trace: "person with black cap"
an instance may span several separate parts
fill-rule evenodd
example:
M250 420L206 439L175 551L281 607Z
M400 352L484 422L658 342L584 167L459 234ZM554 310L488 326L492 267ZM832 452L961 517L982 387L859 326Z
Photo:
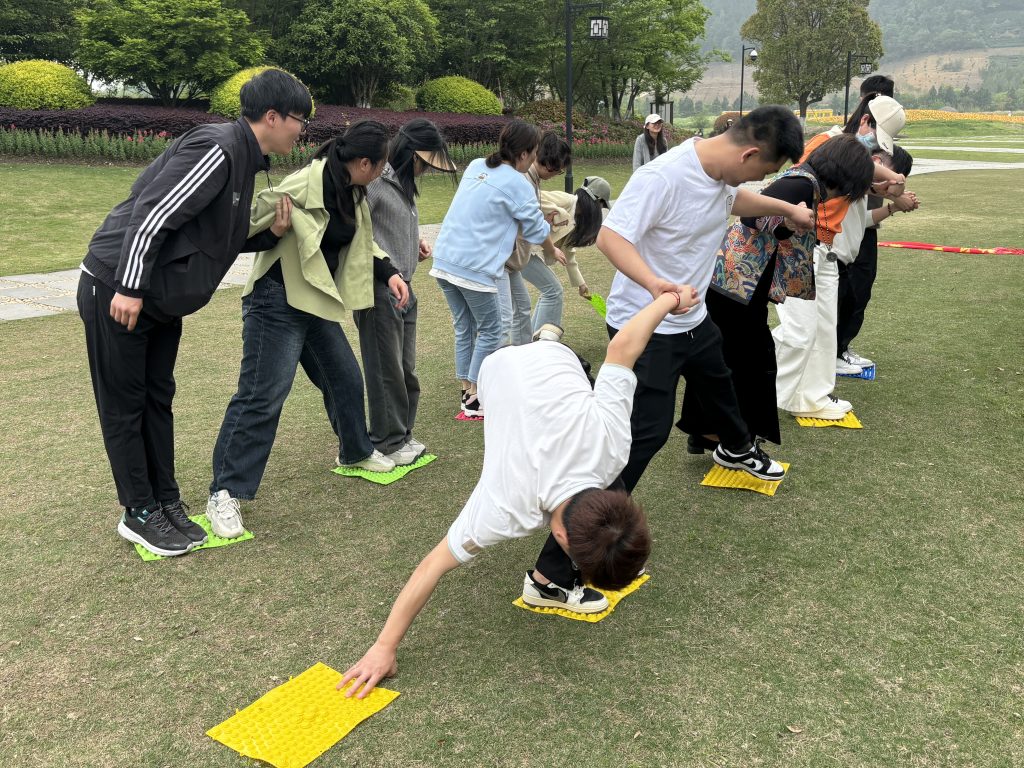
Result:
M418 304L411 282L418 262L430 257L433 248L420 236L416 199L420 192L415 180L428 171L438 171L454 177L456 166L450 158L445 140L435 124L423 118L416 118L403 125L390 143L388 158L380 177L367 186L367 198L372 218L374 239L399 271L408 288L409 300L401 309L384 283L374 282L374 307L356 310L353 314L358 331L368 400L370 438L375 448L402 467L415 462L426 450L425 445L414 438L413 431L420 394L420 386L415 369Z

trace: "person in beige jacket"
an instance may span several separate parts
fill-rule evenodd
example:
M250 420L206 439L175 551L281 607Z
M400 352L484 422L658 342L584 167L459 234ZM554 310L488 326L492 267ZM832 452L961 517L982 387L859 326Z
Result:
M330 422L340 441L337 464L384 472L394 469L395 463L374 449L366 428L362 373L340 324L352 311L374 305L373 280L386 282L401 308L409 299L407 284L374 240L365 187L381 174L387 158L388 132L380 122L359 121L316 151L311 163L288 176L277 188L262 192L254 204L251 227L257 231L282 205L290 214L290 227L273 247L258 254L243 294L243 353L237 393L231 398L214 448L213 474L206 514L216 535L230 539L244 533L238 499L254 499L274 443L281 411L299 364L321 392Z

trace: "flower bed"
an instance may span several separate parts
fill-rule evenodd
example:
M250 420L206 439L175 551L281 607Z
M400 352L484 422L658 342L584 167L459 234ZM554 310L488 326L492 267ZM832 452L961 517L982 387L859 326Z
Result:
M974 112L968 113L923 109L906 109L907 123L933 121L959 121L957 120L1015 123L1024 125L1024 114L1009 115L1005 113L985 112ZM808 118L807 122L834 124L836 120L836 116L820 118Z

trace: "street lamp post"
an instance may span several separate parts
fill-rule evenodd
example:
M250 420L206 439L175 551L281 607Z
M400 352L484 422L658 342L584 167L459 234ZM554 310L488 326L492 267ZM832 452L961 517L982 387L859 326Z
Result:
M572 63L573 21L577 11L602 7L602 3L592 3L574 4L570 0L566 0L565 5L566 68L566 110L565 137L571 149L573 145L573 124L572 120L573 100L573 74ZM590 24L589 35L590 39L607 39L609 30L609 19L604 16L595 16L589 18ZM565 190L568 194L573 192L573 182L572 163L570 158L565 175Z
M741 118L743 115L744 84L744 70L747 51L750 52L749 56L752 63L757 62L758 54L754 46L743 46L741 50L741 89L739 105L739 114Z
M848 51L845 87L844 114L844 126L848 119L849 109L849 96L852 73L852 64L855 58L860 62L860 74L865 75L870 74L873 68L871 64L871 57Z

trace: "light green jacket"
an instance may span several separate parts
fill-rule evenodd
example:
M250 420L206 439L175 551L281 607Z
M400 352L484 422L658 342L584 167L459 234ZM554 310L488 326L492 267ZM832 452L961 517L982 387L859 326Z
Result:
M348 246L341 249L338 268L332 276L319 246L330 219L323 198L323 174L326 160L320 159L289 175L273 190L264 190L256 197L252 209L249 236L269 228L274 219L276 202L286 193L293 200L292 227L272 250L258 253L242 296L248 295L257 281L280 259L288 305L327 320L342 322L352 310L369 308L374 305L372 259L388 257L374 241L369 206L364 198L355 209L356 235Z

